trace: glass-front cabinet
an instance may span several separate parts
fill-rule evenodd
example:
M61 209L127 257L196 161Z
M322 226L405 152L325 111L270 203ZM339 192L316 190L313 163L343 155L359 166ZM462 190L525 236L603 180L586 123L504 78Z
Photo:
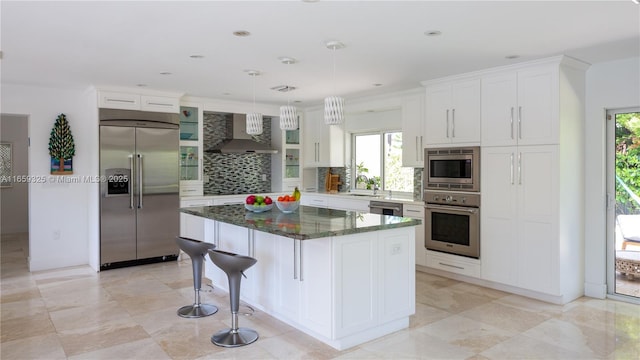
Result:
M180 109L180 190L180 196L197 196L203 194L203 181L202 168L203 158L202 137L203 133L202 116L202 106L198 104L183 103Z
M287 130L283 131L284 135L283 144L283 166L282 183L283 191L292 191L296 186L302 189L301 168L302 168L301 145L300 139L301 141L300 123L302 120L300 116L298 118L298 129L294 130Z

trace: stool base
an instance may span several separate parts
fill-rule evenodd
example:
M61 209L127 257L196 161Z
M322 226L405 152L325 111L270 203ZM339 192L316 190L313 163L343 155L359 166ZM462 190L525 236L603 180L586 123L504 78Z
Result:
M258 339L258 333L252 329L246 328L238 328L236 332L229 328L218 332L211 337L211 342L216 345L223 347L237 347L246 345L250 344L254 342Z
M192 305L182 306L177 312L180 317L189 318L196 318L209 316L214 314L219 310L216 306L208 304L201 304L197 305L196 304Z

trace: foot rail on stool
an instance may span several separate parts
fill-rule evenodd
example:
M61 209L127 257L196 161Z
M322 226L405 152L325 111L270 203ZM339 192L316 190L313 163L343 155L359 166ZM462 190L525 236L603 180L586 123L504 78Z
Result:
M243 271L254 265L258 261L254 258L212 249L208 251L209 256L213 263L227 274L229 285L229 293L232 318L231 328L222 330L214 334L211 338L211 342L218 346L227 347L235 347L247 345L254 342L258 339L258 333L254 330L247 328L240 328L238 325L238 315L241 279L244 275Z
M184 306L177 310L177 314L182 317L189 318L194 318L205 317L214 314L218 311L217 307L213 305L201 303L200 295L202 278L202 267L205 256L208 250L216 248L214 244L204 242L192 239L181 237L176 237L176 242L180 248L191 257L193 273L193 278L195 297L193 304Z

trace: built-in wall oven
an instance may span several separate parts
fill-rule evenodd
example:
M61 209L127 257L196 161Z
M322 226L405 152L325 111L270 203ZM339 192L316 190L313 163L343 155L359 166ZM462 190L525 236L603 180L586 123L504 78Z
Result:
M425 202L425 245L426 249L475 258L480 257L480 146L466 147L429 148L425 149L424 187L423 198Z
M480 254L480 194L476 193L452 192L444 192L425 190L423 195L425 202L425 245L426 249L474 258L479 258Z

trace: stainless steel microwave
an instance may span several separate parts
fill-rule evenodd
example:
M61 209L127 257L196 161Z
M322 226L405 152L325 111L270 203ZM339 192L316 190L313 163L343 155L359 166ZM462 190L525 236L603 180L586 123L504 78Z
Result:
M424 190L448 190L478 192L480 191L480 146L472 147L427 148L426 147L424 157L425 161L424 174Z

